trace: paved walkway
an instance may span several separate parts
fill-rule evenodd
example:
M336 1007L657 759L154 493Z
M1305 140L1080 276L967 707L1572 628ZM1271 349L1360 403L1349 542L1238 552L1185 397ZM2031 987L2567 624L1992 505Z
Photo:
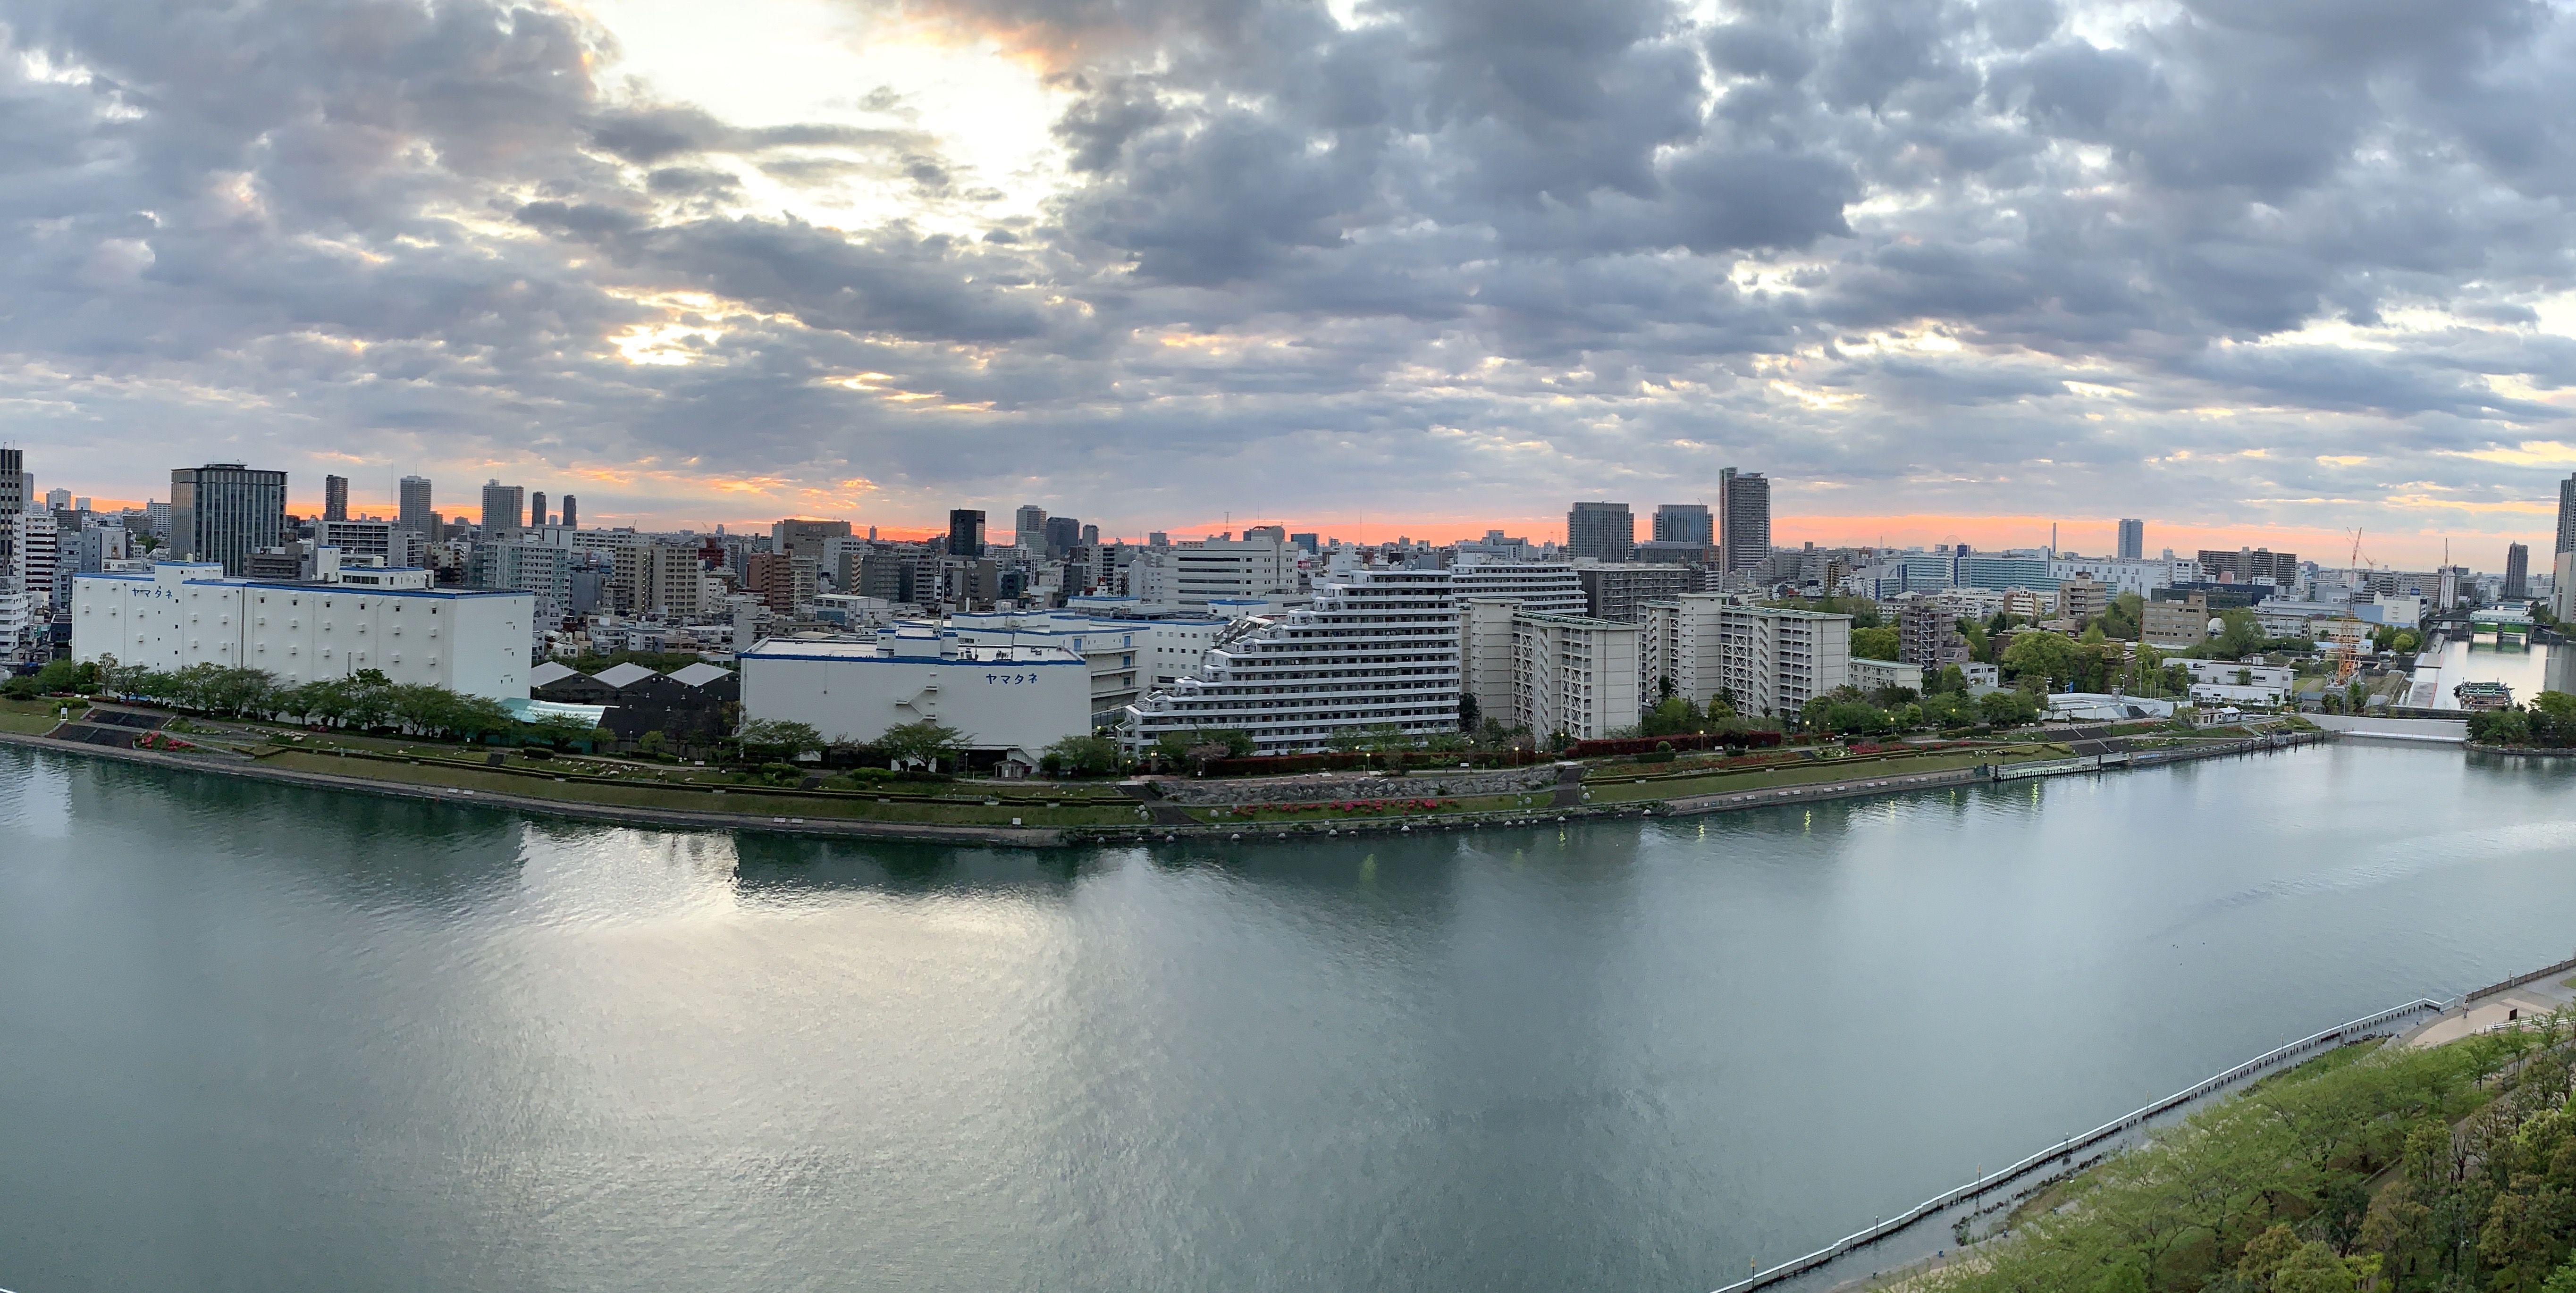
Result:
M2472 1003L2466 1011L2454 1010L2402 1037L2401 1044L2422 1049L2443 1044L2516 1020L2544 1016L2576 1001L2576 990L2557 980L2543 980L2483 997Z

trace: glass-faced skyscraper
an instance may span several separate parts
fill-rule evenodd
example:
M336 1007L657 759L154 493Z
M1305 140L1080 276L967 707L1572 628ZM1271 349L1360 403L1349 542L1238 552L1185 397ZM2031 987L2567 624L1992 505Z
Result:
M2118 530L2116 558L2123 560L2137 560L2143 558L2143 520L2123 518L2118 523Z
M170 542L173 554L184 559L221 563L227 575L246 574L250 553L283 544L287 480L285 472L252 469L241 463L222 463L172 470Z

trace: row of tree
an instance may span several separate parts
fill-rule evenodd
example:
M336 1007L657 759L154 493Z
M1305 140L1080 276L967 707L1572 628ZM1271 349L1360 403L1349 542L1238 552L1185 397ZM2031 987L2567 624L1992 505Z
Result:
M2576 1293L2576 1113L2569 1110L2568 1028L2553 1018L2528 1031L2477 1037L2430 1050L2348 1047L2196 1116L2184 1126L2079 1178L2071 1192L2010 1237L1927 1283L1945 1293L2403 1293L2415 1290Z
M606 740L608 734L589 724L563 718L524 722L497 700L432 686L394 683L379 670L363 670L351 676L288 686L264 670L199 664L168 672L108 659L90 663L52 662L20 688L38 694L71 690L139 699L194 713L361 730L393 730L426 738L480 741L498 737L557 746Z
M2466 721L2471 739L2484 744L2533 748L2576 748L2576 695L2553 691L2542 691L2528 704L2470 713Z

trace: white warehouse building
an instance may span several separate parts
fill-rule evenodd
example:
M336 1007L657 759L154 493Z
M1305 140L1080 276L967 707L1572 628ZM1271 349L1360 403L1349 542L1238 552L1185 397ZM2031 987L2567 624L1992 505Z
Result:
M158 563L147 572L86 573L72 579L72 658L86 662L112 657L120 663L170 671L199 664L260 669L289 686L376 670L398 685L429 685L504 701L528 697L534 597L525 592L435 589L426 570L326 566L322 581L277 581L225 576L220 563Z
M931 720L959 730L969 751L998 754L1011 769L1034 769L1047 746L1067 737L1089 735L1094 662L1060 645L977 644L922 623L883 628L872 638L770 639L739 653L742 714L747 719L811 724L830 743L867 743L898 725Z
M1335 735L1385 726L1416 737L1456 730L1460 687L1459 623L1448 570L1362 568L1323 588L1309 606L1239 621L1218 640L1197 672L1129 709L1121 739L1131 752L1139 752L1168 735L1203 730L1236 730L1250 734L1259 755L1326 750Z

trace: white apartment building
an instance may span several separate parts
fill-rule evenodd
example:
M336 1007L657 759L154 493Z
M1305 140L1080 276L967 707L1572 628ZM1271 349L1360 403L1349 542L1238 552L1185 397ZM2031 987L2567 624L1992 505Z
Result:
M428 572L354 568L346 573L410 583L403 587L225 577L220 563L158 563L147 573L83 573L73 579L72 653L81 662L106 658L168 671L199 664L261 669L288 686L378 669L395 683L430 685L500 700L527 698L534 596L523 592L436 589L427 586Z
M14 540L11 546L13 570L0 573L14 575L19 581L19 587L30 599L31 611L49 611L53 607L59 562L59 538L55 513L43 510L30 510L0 520L12 526Z
M1523 607L1519 598L1507 596L1459 597L1462 693L1474 697L1480 718L1496 720L1508 727L1514 724L1518 703L1513 620Z
M1066 737L1088 735L1092 669L1083 657L1057 646L973 645L956 633L916 624L884 629L872 639L770 639L739 653L744 718L811 724L828 742L872 742L891 727L929 719L960 730L969 750L1001 754L1006 771L1034 769L1047 746Z
M2196 558L2176 557L2168 550L2163 557L2130 559L2057 555L2049 559L2050 576L2055 580L2088 579L2104 584L2107 597L2126 592L2148 598L2154 590L2200 580L2204 574Z
M1460 601L1473 597L1493 596L1513 598L1533 613L1583 615L1588 607L1586 592L1571 562L1463 560L1451 570L1453 590Z
M1850 682L1850 616L1742 604L1726 594L1687 594L1644 602L1640 664L1642 686L1651 689L1668 676L1679 694L1700 702L1721 692L1730 693L1737 712L1750 716L1793 717L1808 701Z
M1418 737L1455 730L1460 680L1459 623L1448 571L1369 568L1325 586L1308 606L1239 621L1227 629L1196 673L1146 697L1127 711L1121 741L1138 753L1167 735L1205 729L1248 732L1262 755L1324 750L1337 733L1387 726Z
M1522 611L1511 618L1514 663L1514 724L1542 737L1560 734L1574 740L1599 739L1640 722L1639 625L1580 617Z
M1091 721L1094 728L1118 726L1127 709L1152 687L1195 672L1208 647L1227 626L1222 621L1195 619L1170 620L1101 618L1076 611L1045 611L956 614L947 619L947 629L971 646L1059 647L1087 660L1092 674ZM1168 668L1167 677L1154 678L1155 671Z
M1295 595L1299 590L1299 559L1304 550L1289 543L1283 527L1265 526L1247 530L1242 539L1213 538L1142 549L1128 573L1128 592L1149 608L1205 609L1213 599L1257 599Z
M1899 687L1912 690L1919 694L1923 691L1924 671L1920 665L1854 657L1848 661L1847 684L1868 692L1887 687Z

